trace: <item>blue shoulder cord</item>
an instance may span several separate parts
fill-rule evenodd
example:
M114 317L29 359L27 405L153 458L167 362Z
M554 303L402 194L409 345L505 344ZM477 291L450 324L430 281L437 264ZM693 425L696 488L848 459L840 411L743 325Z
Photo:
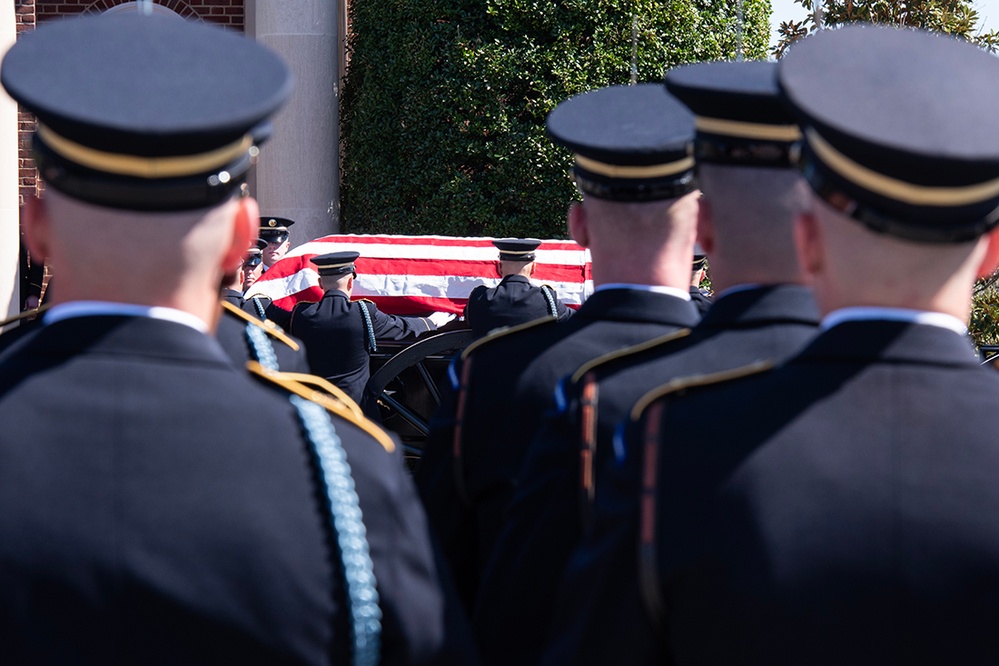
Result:
M278 371L279 369L276 354L273 347L264 330L258 326L251 324L247 324L245 330L251 354L262 366L269 370Z
M252 296L251 299L257 312L260 319L266 321L267 319L265 311L260 300L258 296Z
M361 511L346 455L327 410L313 402L292 394L289 399L296 408L312 447L313 456L319 468L321 481L329 502L331 525L340 552L353 644L353 666L376 666L380 659L381 609ZM266 333L257 326L248 323L246 333L252 352L262 366L277 371L277 359Z
M558 314L552 288L547 285L542 285L540 288L547 302L550 315L557 318Z
M370 314L367 309L366 304L362 301L358 301L361 310L369 340L370 352L377 352L377 346Z
M372 561L370 557L365 527L349 464L328 412L322 406L293 394L290 399L297 409L306 432L313 445L313 452L321 472L321 477L329 502L332 526L341 557L353 643L353 666L376 666L380 660L381 614Z

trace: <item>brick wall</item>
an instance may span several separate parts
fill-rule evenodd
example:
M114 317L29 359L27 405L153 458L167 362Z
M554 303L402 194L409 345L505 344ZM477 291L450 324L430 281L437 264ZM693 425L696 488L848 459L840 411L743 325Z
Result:
M18 35L33 28L46 20L88 12L99 12L124 3L128 0L14 0ZM162 5L187 18L200 19L240 31L244 29L245 17L243 0L156 0L156 4ZM37 194L41 186L30 152L30 136L34 126L34 120L31 114L19 110L18 117L20 142L19 157L19 179L20 201L22 205L26 196Z
M36 193L37 183L37 175L30 153L30 144L29 137L34 125L33 115L19 109L18 114L19 137L20 141L19 158L19 198L22 205L26 196ZM16 30L18 35L35 27L36 5L35 0L15 0Z
M156 4L166 7L187 18L203 19L209 22L231 27L242 31L244 24L244 11L243 0L156 0ZM30 4L38 5L36 16L39 23L54 18L92 11L101 12L123 3L128 0L38 0Z

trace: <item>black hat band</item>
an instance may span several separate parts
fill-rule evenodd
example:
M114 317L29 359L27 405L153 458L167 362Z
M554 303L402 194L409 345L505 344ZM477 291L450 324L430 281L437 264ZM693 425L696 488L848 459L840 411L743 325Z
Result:
M533 250L520 251L506 250L501 250L499 254L500 260L517 261L522 261L526 262L535 260L535 251Z
M353 273L356 275L356 269L353 262L348 262L348 263L329 265L328 264L318 267L318 273L322 276L338 276Z
M105 152L72 141L58 134L42 123L37 125L36 135L53 153L75 163L93 170L118 175L150 179L162 179L189 176L216 171L247 154L253 146L253 139L248 134L233 143L208 151L191 155L159 156L154 157Z
M776 143L734 139L730 137L720 137L698 134L695 155L698 163L706 163L731 166L748 166L762 168L772 168L789 169L796 165L799 148L797 143L778 144Z
M115 208L144 211L163 210L189 210L213 206L225 200L243 183L243 177L254 161L257 151L248 135L224 147L196 155L151 157L104 152L73 142L40 123L32 138L33 151L38 170L47 183L66 194L90 203Z
M665 183L651 183L640 181L631 182L621 181L608 182L589 179L584 172L576 170L574 179L580 191L585 194L601 199L625 202L642 202L657 201L678 198L696 190L697 186L693 173L688 174L680 181L672 179Z
M178 211L211 207L224 201L242 185L244 176L253 162L249 152L244 153L236 161L213 173L193 176L163 179L154 179L125 176L94 170L77 164L54 152L35 134L33 138L33 154L39 173L48 184L69 196L97 205L113 208L140 211Z
M749 166L771 168L790 168L795 165L801 133L797 125L778 125L737 121L699 116L694 120L697 131L695 143L695 155L698 162L738 166Z
M904 181L874 171L852 160L835 149L813 129L809 128L806 133L809 148L821 162L844 179L878 195L906 204L918 206L951 207L979 204L999 197L999 178L977 183L961 186L940 187L917 184Z
M693 171L695 163L691 156L670 163L653 165L615 165L603 163L577 154L574 170L574 179L581 192L602 199L621 201L643 202L676 198L697 190Z
M800 164L803 176L817 195L835 210L858 221L873 231L915 242L944 243L955 243L973 241L999 224L999 205L995 206L985 215L961 224L950 223L945 227L933 226L900 220L897 216L883 212L876 207L862 202L845 192L838 175L829 170L807 149L803 152Z

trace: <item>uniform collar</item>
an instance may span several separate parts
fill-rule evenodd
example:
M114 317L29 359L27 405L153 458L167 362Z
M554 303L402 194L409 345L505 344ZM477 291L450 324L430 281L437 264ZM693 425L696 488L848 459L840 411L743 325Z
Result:
M531 284L531 280L525 276L518 274L512 274L510 275L504 276L500 282L502 283L509 282L519 282L527 284Z
M47 325L71 318L98 316L119 316L145 318L169 321L187 326L205 334L210 333L207 323L192 314L172 308L100 301L74 301L53 306L43 317L43 323Z
M625 289L635 291L642 291L674 296L683 300L690 300L690 291L666 286L658 285L635 284L629 283L607 283L598 286L594 289L594 293L606 290L617 289Z
M762 322L772 323L779 321L794 322L818 327L820 317L811 290L801 285L789 284L780 285L744 285L739 288L725 290L715 301L697 328L723 327L728 328L734 325Z
M601 289L587 298L570 321L577 317L609 321L624 321L640 323L658 323L686 328L694 326L699 321L699 315L689 299L689 294L685 293L686 298L651 290L645 290L625 288Z
M823 331L846 321L890 321L921 324L949 329L961 335L967 335L968 331L966 325L958 319L950 315L938 312L924 311L900 308L859 306L837 309L827 314L821 324Z
M978 355L970 338L966 335L958 334L952 327L907 320L901 318L892 320L883 317L860 319L844 319L818 334L793 362L805 362L809 361L859 363L895 363L917 365L932 365L979 366Z

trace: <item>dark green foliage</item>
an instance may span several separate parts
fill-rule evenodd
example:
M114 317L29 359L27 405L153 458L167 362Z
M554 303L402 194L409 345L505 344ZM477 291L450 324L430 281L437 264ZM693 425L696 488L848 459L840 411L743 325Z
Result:
M546 139L543 122L548 112L565 97L605 85L630 83L635 41L635 81L660 81L668 69L683 62L734 57L738 38L736 3L713 0L449 0L357 0L351 4L350 64L342 98L343 171L341 216L344 232L375 233L563 237L567 204L578 197L568 175L572 156ZM769 0L744 0L743 50L747 58L765 58L769 37Z
M999 46L999 31L982 32L978 27L979 17L974 0L822 0L822 26L829 27L855 22L865 22L915 27L951 34L966 39L994 52ZM803 21L783 21L778 28L780 39L771 54L779 58L797 40L816 30L814 12L815 0L793 0L811 13Z
M999 345L999 272L987 278L981 279L976 283L973 295L973 304L969 327L969 332L977 345Z

